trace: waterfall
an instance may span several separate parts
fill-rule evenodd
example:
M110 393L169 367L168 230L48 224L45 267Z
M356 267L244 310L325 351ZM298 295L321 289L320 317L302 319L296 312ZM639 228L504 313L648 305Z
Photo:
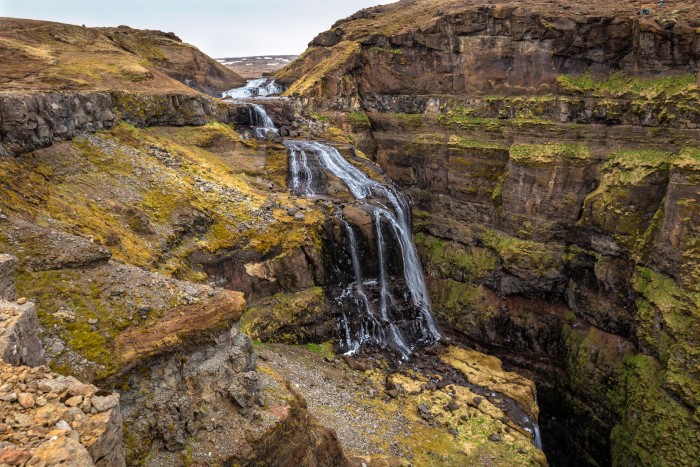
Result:
M285 89L274 82L276 81L265 78L259 78L257 79L248 80L245 86L229 90L222 93L222 98L243 99L248 99L258 97L267 97L273 95L282 93Z
M542 443L540 431L539 424L536 423L534 426L534 430L533 443L538 449L542 449L543 448Z
M251 103L249 108L249 121L257 138L264 138L269 132L273 132L277 135L279 134L279 130L275 127L274 123L267 113L264 107L258 104Z
M542 442L539 424L537 421L533 421L531 418L526 416L524 421L527 424L531 425L531 427L525 425L525 430L529 432L532 436L532 442L535 447L542 450Z
M285 144L289 151L289 187L293 193L305 196L314 196L320 194L318 188L321 174L317 167L324 169L342 181L356 200L366 200L372 207L378 275L377 279L379 304L378 309L370 303L363 279L355 234L351 226L345 221L348 244L355 282L347 287L357 303L354 316L341 316L341 348L348 353L355 353L367 339L397 352L404 358L408 356L419 342L434 343L441 337L432 316L428 294L420 262L411 236L410 207L405 197L392 186L375 181L362 171L348 162L335 148L316 142L308 141L286 140ZM413 309L418 311L407 315L399 310L399 304L406 301L394 291L396 287L389 282L387 247L391 242L397 243L401 256L403 277Z

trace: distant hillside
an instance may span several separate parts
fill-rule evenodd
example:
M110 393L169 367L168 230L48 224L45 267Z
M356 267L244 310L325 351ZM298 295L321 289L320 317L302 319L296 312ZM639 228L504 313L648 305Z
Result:
M3 90L116 90L139 91L175 91L186 92L192 88L211 95L217 95L222 91L244 84L243 78L206 55L193 46L182 42L175 34L148 30L138 30L123 26L115 28L91 28L52 22L9 18L0 18L0 61L2 65L0 84Z
M260 56L230 57L216 59L221 63L235 72L245 78L254 78L263 76L267 74L273 73L289 64L297 58L297 55L262 55Z

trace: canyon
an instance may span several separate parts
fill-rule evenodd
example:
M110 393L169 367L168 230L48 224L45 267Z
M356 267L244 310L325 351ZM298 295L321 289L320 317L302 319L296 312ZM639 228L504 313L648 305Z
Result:
M700 317L700 18L691 1L670 1L642 16L639 1L608 5L604 2L405 0L360 11L312 39L308 50L273 76L250 82L168 33L127 28L89 28L28 20L0 19L0 126L0 254L0 378L0 464L53 465L72 458L86 465L593 465L696 465L700 456L698 345Z

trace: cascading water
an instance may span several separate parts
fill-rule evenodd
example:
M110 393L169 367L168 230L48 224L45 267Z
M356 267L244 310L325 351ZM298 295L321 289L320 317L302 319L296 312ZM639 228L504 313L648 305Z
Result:
M251 103L248 109L249 113L249 120L256 137L263 138L270 132L272 132L277 135L279 134L279 130L275 127L274 123L267 113L264 107L258 104Z
M222 93L222 98L242 99L246 99L258 97L267 97L273 95L282 93L285 89L283 87L275 83L275 80L271 80L267 78L257 78L259 79L248 80L245 86L229 90Z
M284 143L289 150L289 160L290 172L288 184L293 193L309 197L322 194L324 183L320 182L325 169L343 182L356 200L365 200L372 210L378 276L376 280L365 280L359 258L358 245L353 228L344 220L348 248L353 270L354 282L348 285L340 300L352 297L355 303L353 316L343 315L340 320L341 335L340 344L342 350L348 353L356 353L364 343L369 341L397 352L403 358L408 357L418 343L435 343L441 336L433 319L422 269L411 235L409 204L405 197L392 186L379 183L351 164L334 148L317 142L289 140ZM406 300L389 278L387 248L394 242L399 248L404 286L403 292L408 291L409 306L405 307ZM369 287L374 288L378 304L369 298Z
M268 78L260 78L258 79L248 80L244 87L232 89L222 93L222 98L231 98L237 100L242 100L266 97L284 92L284 88ZM248 109L248 120L256 137L263 138L267 136L269 132L274 132L277 136L279 132L263 106L254 103L250 103Z
M539 449L542 449L542 442L539 424L538 424L537 420L533 420L529 417L525 417L524 422L527 426L524 427L526 431L528 431L532 436L532 441L533 445Z

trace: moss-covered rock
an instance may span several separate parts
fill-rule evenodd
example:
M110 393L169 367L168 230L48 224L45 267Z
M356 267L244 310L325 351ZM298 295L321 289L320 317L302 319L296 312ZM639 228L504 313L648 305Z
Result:
M622 409L623 419L613 430L611 435L613 464L623 466L646 466L697 465L700 454L699 420L697 412L680 402L663 389L664 369L652 356L636 355L625 360L625 389L626 399Z
M287 293L280 294L262 302L256 304L246 311L241 321L243 330L253 338L266 342L275 342L289 344L305 344L310 342L323 343L328 337L329 316L325 316L328 310L323 289L319 287L314 287L300 292L291 294Z

